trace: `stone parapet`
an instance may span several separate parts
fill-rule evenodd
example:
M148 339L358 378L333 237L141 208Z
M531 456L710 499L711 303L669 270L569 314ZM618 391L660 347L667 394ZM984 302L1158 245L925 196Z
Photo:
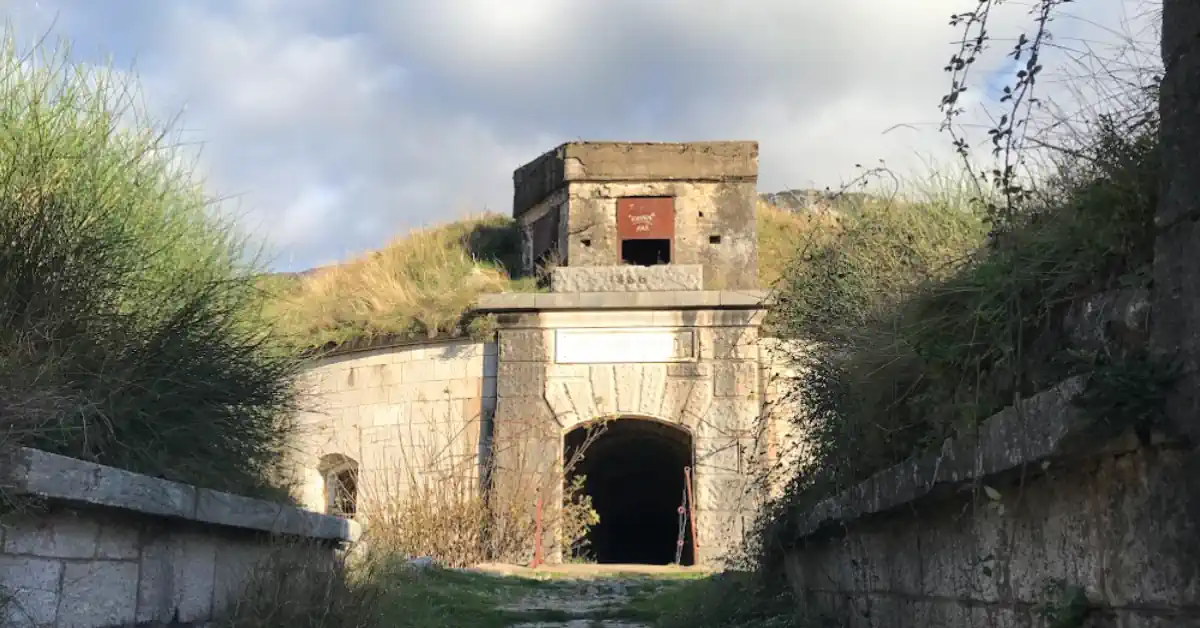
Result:
M1195 514L1177 505L1196 487L1194 467L1188 467L1188 445L1163 435L1099 421L1074 402L1086 389L1086 377L1077 377L1024 400L981 423L974 433L947 440L938 452L905 461L799 513L785 533L787 577L804 613L841 617L852 628L893 626L1030 628L1043 625L1037 609L1056 609L1084 599L1088 614L1088 626L1199 626L1200 576L1195 568Z
M0 528L0 625L35 628L103 628L118 626L204 623L218 618L245 590L259 568L274 558L297 562L308 567L334 568L341 545L356 539L360 530L354 522L285 505L182 484L23 447L7 455L0 465L0 481L6 494L35 498L36 507L8 514Z
M355 541L359 534L359 525L352 521L283 504L187 485L29 448L19 448L4 465L0 481L11 494L31 496L74 504L111 508L141 515L178 518L206 524L334 541Z
M758 167L758 143L753 141L724 141L718 142L664 143L614 142L570 142L559 146L518 169L514 173L514 216L519 216L558 189L570 182L704 181L756 180Z
M764 308L769 293L763 290L738 290L734 291L718 290L676 290L672 291L545 293L498 293L481 295L475 309L480 312L522 311L527 310L601 310L612 309L627 310L650 309L693 308L720 309L725 308Z

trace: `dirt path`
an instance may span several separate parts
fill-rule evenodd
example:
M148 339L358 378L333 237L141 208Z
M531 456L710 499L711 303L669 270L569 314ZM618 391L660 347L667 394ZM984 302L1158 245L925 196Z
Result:
M510 613L535 616L547 619L515 624L513 628L649 628L648 624L630 622L619 618L624 613L631 598L630 588L636 584L614 579L602 581L563 582L559 585L532 593L514 603L501 606L500 610Z
M531 589L515 600L501 605L496 609L510 616L526 617L530 620L512 624L512 628L650 628L650 624L641 622L631 603L652 596L673 581L702 577L709 572L686 568L672 567L610 565L563 565L534 570L508 565L481 565L472 570L494 576L547 581L545 585Z

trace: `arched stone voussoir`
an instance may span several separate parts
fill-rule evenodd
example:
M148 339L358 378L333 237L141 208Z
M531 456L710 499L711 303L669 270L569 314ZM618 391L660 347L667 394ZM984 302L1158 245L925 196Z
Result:
M494 423L498 431L516 432L525 429L543 429L558 428L558 423L555 414L546 399L542 396L531 396L529 397L502 397L497 400L497 405L494 416Z
M695 432L705 421L712 408L714 400L711 380L694 380L685 390L686 397L681 400L676 411L676 419L678 423L687 427Z
M566 427L581 420L579 413L567 387L565 381L547 381L545 395L545 399L559 426Z
M649 421L668 425L685 433L691 438L695 438L695 429L676 420L655 414L615 413L601 415L579 420L569 425L564 425L563 430L564 435L576 429L591 426L598 426L607 421L620 420Z

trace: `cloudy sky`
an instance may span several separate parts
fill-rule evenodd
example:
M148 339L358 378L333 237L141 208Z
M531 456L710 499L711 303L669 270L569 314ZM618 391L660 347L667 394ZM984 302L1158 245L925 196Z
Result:
M148 107L164 116L182 113L178 127L204 144L199 165L213 194L235 200L245 228L269 242L276 270L294 270L345 259L416 227L483 211L510 211L512 170L561 142L576 139L659 141L752 139L760 141L760 190L836 186L855 175L855 165L879 162L908 173L947 159L948 137L938 133L938 102L949 82L942 68L952 50L948 16L975 6L975 0L57 0L0 0L10 24L24 40L46 33L73 41L73 58L137 72ZM1078 0L1054 26L1056 41L1066 49L1099 48L1145 32L1143 0ZM1027 3L1011 0L996 21L996 37L1013 37L1028 22ZM1009 65L989 59L987 72L977 74L980 95L1000 82Z

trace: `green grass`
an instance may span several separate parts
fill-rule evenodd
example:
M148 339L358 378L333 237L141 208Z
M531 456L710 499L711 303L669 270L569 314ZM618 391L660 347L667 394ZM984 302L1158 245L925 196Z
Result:
M509 577L501 577L449 570L431 569L420 571L397 569L387 576L387 588L390 593L381 608L382 625L404 628L446 628L462 626L477 626L481 628L501 628L523 621L552 621L566 618L562 614L550 612L536 613L517 613L501 611L498 607L507 603L512 603L529 594L559 586L555 581Z
M720 574L681 581L668 581L660 584L654 593L635 596L625 611L624 617L645 622L657 628L789 628L795 625L796 607L794 598L787 589L766 590L757 574L743 572L728 572Z
M298 548L313 549L311 543L278 543L228 615L218 625L224 628L444 628L459 627L502 628L528 622L609 621L638 622L665 628L683 627L790 626L785 620L795 609L785 591L767 594L753 574L739 573L714 576L692 571L649 574L593 572L549 567L519 576L436 568L414 569L395 553L361 555L349 568L329 570L314 551L296 552ZM591 609L575 605L592 600ZM608 605L598 608L596 600Z
M252 282L256 270L239 234L211 209L199 179L194 177L163 126L139 111L137 85L120 72L71 63L67 48L19 50L12 32L6 32L0 54L0 248L0 445L26 445L149 474L242 493L279 495L272 484L294 399L292 381L299 364L272 341L261 315L262 301Z
M637 621L664 628L736 628L740 626L784 627L795 610L790 597L784 593L765 595L750 574L714 576L693 573L644 575L636 574L608 574L585 579L565 579L554 576L534 578L505 577L445 570L434 569L423 571L398 571L387 577L387 589L392 592L382 607L381 617L383 625L407 628L436 628L464 626L499 628L523 622L546 622L576 619ZM614 580L619 580L631 600L623 607L582 616L556 610L539 610L519 612L498 610L500 606L534 594L569 596L583 595L588 586L602 587Z

